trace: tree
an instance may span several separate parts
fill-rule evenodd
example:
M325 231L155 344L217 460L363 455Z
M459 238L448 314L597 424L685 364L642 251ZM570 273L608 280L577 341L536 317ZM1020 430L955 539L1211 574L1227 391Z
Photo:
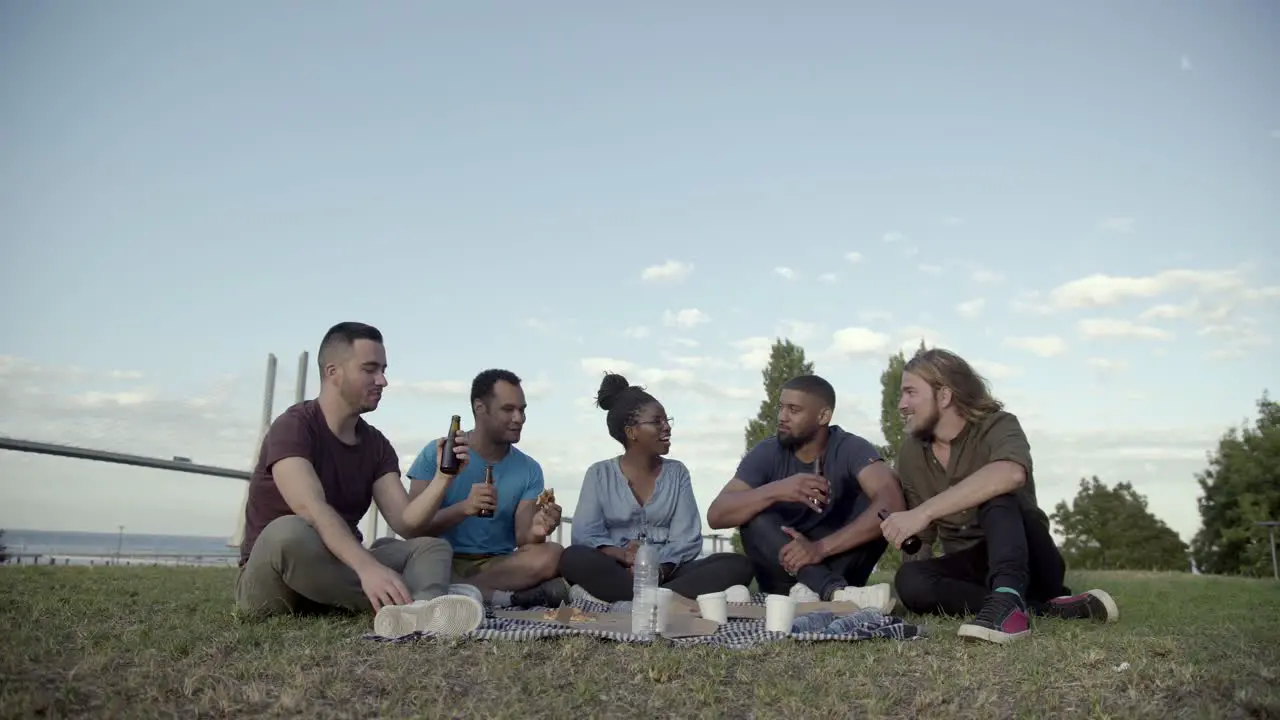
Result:
M1110 489L1095 476L1089 480L1081 479L1078 493L1070 506L1065 502L1058 502L1051 517L1065 539L1060 550L1071 569L1090 569L1165 570L1185 571L1189 569L1188 545L1174 531L1149 511L1146 498L1125 481Z
M1221 438L1217 450L1209 455L1208 468L1196 476L1204 496L1197 501L1203 525L1191 543L1197 568L1204 573L1262 576L1271 575L1271 551L1267 529L1254 523L1280 520L1280 406L1265 393L1257 403L1258 417L1253 427L1230 428Z
M768 363L761 373L765 392L757 416L749 421L744 430L745 453L750 451L754 446L776 433L777 416L782 386L795 377L814 373L814 364L806 360L803 348L787 339L776 339L771 349ZM732 540L734 551L742 554L743 550L739 534L736 530Z
M0 565L7 563L8 557L7 546L3 542L3 537L5 533L4 529L0 529Z

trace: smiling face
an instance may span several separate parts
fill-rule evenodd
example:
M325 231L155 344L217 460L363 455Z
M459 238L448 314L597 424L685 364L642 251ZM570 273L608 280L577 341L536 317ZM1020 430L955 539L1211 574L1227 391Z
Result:
M925 440L932 438L941 416L937 393L929 384L916 374L905 371L902 375L901 390L902 392L898 408L904 419L904 431L918 439Z
M371 412L377 408L384 388L388 385L385 373L387 368L385 347L381 343L366 339L357 339L350 347L349 351L342 353L325 367L326 381L335 386L340 397L354 410L359 413Z
M659 402L654 401L643 405L635 411L634 420L625 430L628 441L628 448L647 454L658 456L666 455L670 451L672 427L672 419L667 416L665 409Z
M522 388L505 380L499 380L494 384L493 395L486 400L476 400L474 409L477 427L482 427L485 436L498 442L514 444L519 442L526 419L527 404Z

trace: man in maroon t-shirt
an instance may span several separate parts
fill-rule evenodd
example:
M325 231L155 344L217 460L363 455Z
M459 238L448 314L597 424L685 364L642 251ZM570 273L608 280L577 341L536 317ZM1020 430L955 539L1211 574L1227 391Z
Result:
M449 594L452 551L446 540L418 536L440 506L442 492L422 493L411 501L401 480L397 455L387 438L359 416L376 409L386 384L386 356L381 333L369 325L347 322L330 328L317 353L322 383L318 398L293 405L274 421L265 438L250 485L236 594L238 609L249 614L285 613L316 606L377 612L375 631L397 635L430 628L442 632L467 632L483 620L483 607L470 597ZM373 501L392 529L407 540L392 540L366 550L357 524L369 509ZM444 629L435 621L453 617ZM465 441L458 443L458 454L466 453Z

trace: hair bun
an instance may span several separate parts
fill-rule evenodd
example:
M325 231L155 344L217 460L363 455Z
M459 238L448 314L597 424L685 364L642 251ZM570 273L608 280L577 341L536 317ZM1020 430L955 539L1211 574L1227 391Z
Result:
M596 406L606 411L611 409L620 395L630 388L630 383L624 376L614 373L606 372L598 391L596 398Z

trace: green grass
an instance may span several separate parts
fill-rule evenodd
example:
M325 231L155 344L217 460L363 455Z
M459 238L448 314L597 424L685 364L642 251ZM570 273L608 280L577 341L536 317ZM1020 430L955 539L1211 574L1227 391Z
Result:
M1032 639L1006 647L963 643L954 636L958 621L925 619L933 636L917 642L783 643L749 651L629 646L582 639L517 643L440 643L382 644L359 639L372 623L368 617L284 618L240 623L230 612L234 570L190 568L6 567L0 573L0 716L216 716L565 718L570 717L928 717L945 718L1060 717L1280 717L1280 582L1148 573L1072 574L1071 587L1106 587L1121 605L1122 620L1111 627L1081 622L1039 621Z

